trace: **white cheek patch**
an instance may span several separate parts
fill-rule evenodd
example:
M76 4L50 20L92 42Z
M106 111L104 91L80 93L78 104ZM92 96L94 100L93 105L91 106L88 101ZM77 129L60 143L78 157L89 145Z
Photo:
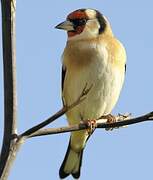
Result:
M88 28L88 32L89 31L93 34L98 34L100 26L99 21L98 23L97 19L91 19L90 21L89 19L86 25L85 29Z

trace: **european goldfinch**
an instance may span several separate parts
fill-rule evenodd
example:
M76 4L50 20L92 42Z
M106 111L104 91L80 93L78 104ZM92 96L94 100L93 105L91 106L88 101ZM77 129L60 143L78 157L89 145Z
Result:
M110 114L116 103L119 97L124 80L125 73L126 53L123 45L114 37L109 21L99 11L92 9L78 9L68 15L66 21L63 22L56 26L56 28L66 30L68 35L68 39L62 57L63 62L62 71L62 97L64 105L70 105L76 101L85 87L89 88L92 86L85 100L73 109L66 113L69 125L79 124L81 121L97 119L103 115L107 115ZM80 131L72 132L71 135L67 151L59 172L60 178L64 178L71 174L76 179L80 177L81 166L82 162L83 152L87 141L90 135L87 130L82 130Z

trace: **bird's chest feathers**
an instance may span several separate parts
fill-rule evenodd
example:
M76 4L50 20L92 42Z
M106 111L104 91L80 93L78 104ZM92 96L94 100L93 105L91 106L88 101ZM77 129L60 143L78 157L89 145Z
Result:
M75 45L66 48L63 55L63 62L66 67L67 72L65 78L63 94L68 101L69 101L68 104L71 103L76 100L81 93L81 92L87 84L89 88L91 85L102 86L98 83L100 82L103 75L108 73L106 72L110 70L109 69L107 58L108 58L107 54L106 49L101 47L99 52L98 47L94 44L88 45L90 44L86 44L86 47L85 45L81 45L76 47Z
M89 66L92 61L96 61L97 57L99 54L97 47L95 43L91 43L77 42L75 43L68 43L63 54L63 60L64 66L65 64L68 69L76 70L74 69L79 70L80 68L84 68L85 66Z

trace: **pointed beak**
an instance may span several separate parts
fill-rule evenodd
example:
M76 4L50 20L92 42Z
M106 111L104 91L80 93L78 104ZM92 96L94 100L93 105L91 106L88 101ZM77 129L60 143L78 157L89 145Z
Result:
M73 23L67 20L68 21L65 21L61 23L56 26L55 27L55 28L64 30L69 31L73 31L74 30Z

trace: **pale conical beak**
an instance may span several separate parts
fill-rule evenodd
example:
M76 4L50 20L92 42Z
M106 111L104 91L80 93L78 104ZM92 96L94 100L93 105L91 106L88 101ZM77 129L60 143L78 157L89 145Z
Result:
M68 21L65 21L61 23L56 26L55 27L55 28L64 30L69 31L73 31L74 30L73 23L67 20Z

